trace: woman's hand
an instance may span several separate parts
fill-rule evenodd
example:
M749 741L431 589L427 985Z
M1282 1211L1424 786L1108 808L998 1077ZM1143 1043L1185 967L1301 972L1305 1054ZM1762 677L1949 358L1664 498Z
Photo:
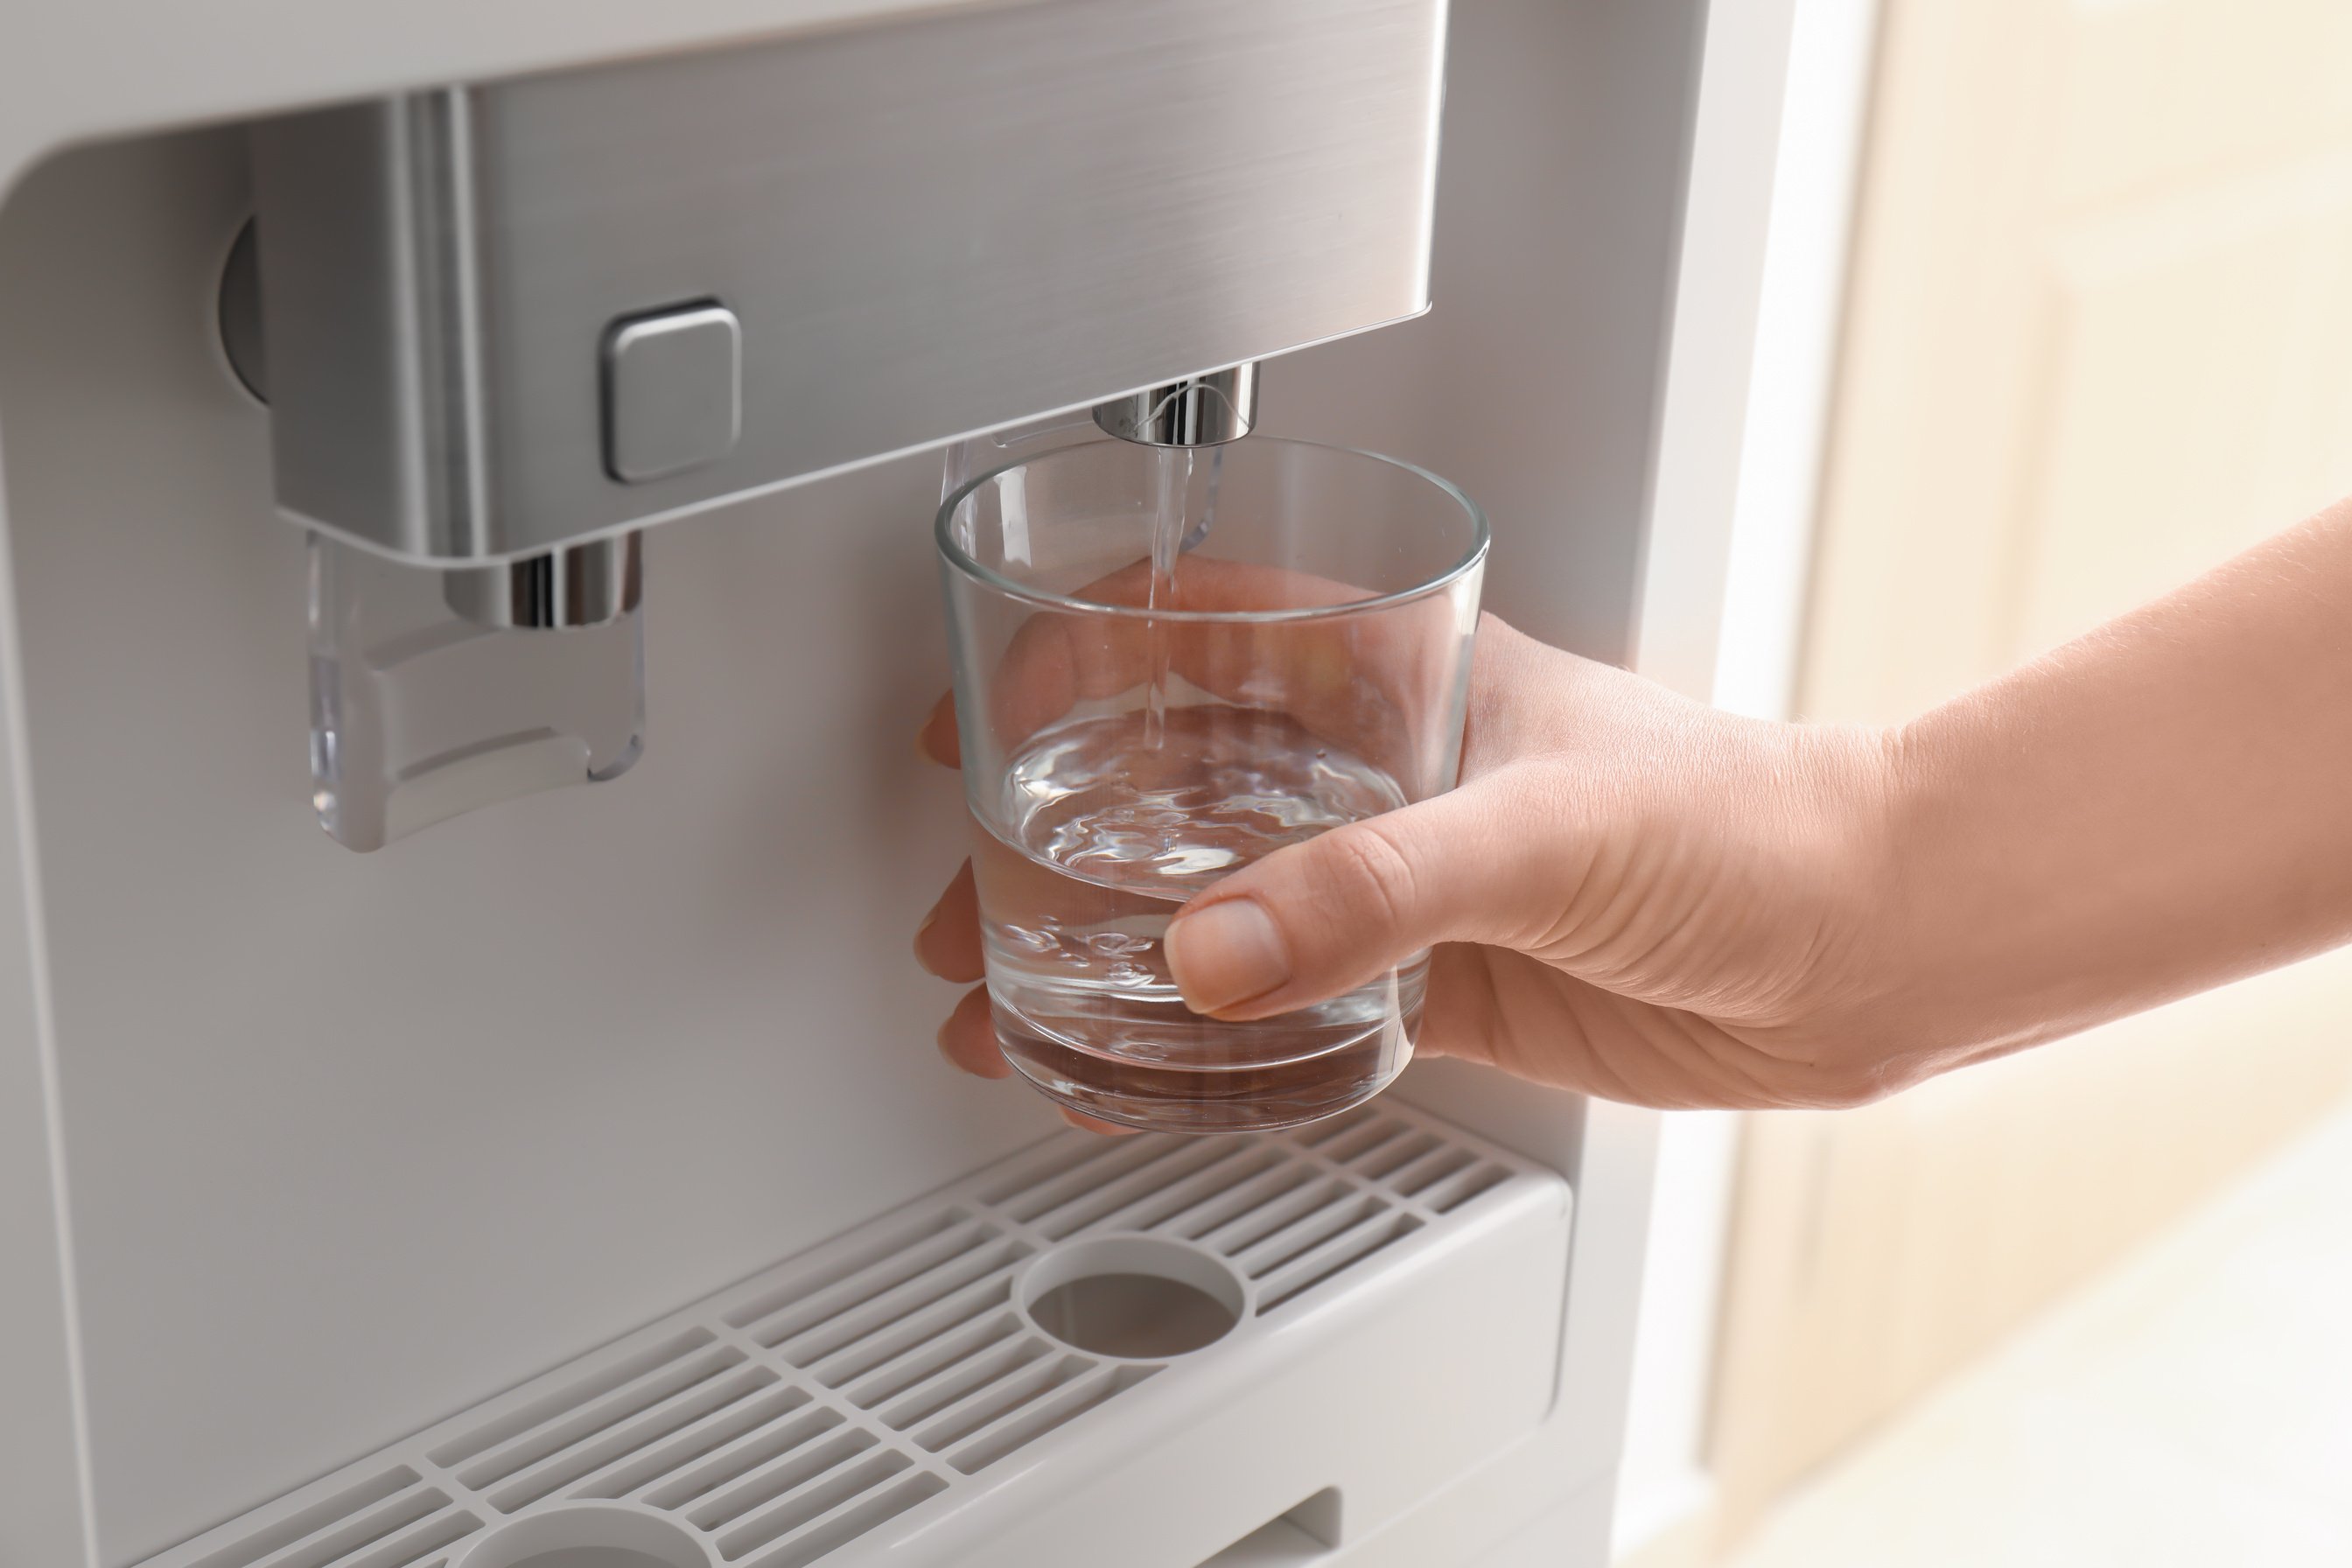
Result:
M1332 995L1433 949L1422 1049L1488 1063L1536 1081L1653 1106L1832 1106L1870 1100L1949 1068L2026 1047L2352 941L2352 500L2346 500L2177 592L1894 731L1809 727L1736 719L1533 641L1489 617L1479 633L1459 789L1283 849L1215 884L1180 911L1165 940L1173 977L1195 1010L1232 1020L1266 1016ZM966 982L982 977L974 901L967 870L919 935L918 951L935 973ZM983 994L974 993L941 1033L950 1059L1001 1077ZM1391 696L1414 692L1410 637L1370 661ZM943 707L924 731L930 755L955 762L954 721Z
M1866 1020L1881 963L1872 943L1883 879L1888 745L1878 732L1770 724L1721 715L1629 675L1540 645L1489 616L1479 633L1460 787L1447 795L1317 837L1234 874L1189 903L1168 931L1169 963L1190 1005L1223 1019L1263 1018L1368 982L1423 949L1434 950L1420 1050L1482 1061L1537 1081L1654 1106L1836 1105L1874 1098L1930 1069L1882 1057ZM961 983L982 978L976 899L968 864L922 925L915 949L931 972ZM1006 1077L982 987L955 1008L940 1037L950 1061L984 1077ZM948 766L960 760L951 706L942 703L922 731L923 750Z

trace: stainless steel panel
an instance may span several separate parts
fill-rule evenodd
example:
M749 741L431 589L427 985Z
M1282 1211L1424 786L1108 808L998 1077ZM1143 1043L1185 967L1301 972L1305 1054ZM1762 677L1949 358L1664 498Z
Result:
M298 520L416 560L499 559L691 511L745 493L1355 331L1425 309L1444 23L1444 0L1043 0L837 35L413 96L272 121L254 137L278 503ZM614 483L603 463L596 353L607 322L693 298L723 300L742 321L743 430L734 452L707 466L637 486Z

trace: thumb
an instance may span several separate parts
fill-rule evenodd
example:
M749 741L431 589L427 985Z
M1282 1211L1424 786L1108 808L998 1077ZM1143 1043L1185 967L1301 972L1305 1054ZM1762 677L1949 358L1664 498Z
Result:
M1197 1012L1234 1020L1266 1017L1368 984L1444 941L1502 942L1540 921L1530 905L1544 899L1533 824L1518 822L1510 790L1494 776L1430 800L1337 828L1279 851L1221 881L1184 907L1165 934L1167 961L1186 1003Z

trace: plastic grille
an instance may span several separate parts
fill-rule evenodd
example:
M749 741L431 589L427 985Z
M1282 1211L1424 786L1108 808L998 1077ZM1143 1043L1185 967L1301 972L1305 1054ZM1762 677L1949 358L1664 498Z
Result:
M948 1190L870 1223L152 1560L142 1568L450 1568L472 1539L504 1520L579 1500L625 1501L667 1515L702 1538L728 1568L803 1568L936 1500L989 1484L990 1468L1072 1424L1114 1418L1123 1395L1196 1357L1153 1363L1103 1359L1045 1335L1015 1305L1015 1280L1027 1261L1063 1243L1119 1232L1181 1239L1223 1258L1244 1282L1248 1316L1284 1312L1346 1284L1388 1250L1458 1217L1528 1168L1406 1107L1381 1104L1287 1133L1218 1139L1054 1137Z

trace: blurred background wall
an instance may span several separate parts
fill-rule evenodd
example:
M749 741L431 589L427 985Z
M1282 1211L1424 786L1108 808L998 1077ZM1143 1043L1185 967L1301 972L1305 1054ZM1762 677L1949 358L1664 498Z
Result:
M2352 490L2352 4L2328 0L1801 0L1740 516L1733 621L1717 688L1724 706L1827 720L1898 721L2071 637ZM2352 1076L2352 962L2338 954L1848 1112L1697 1120L1670 1128L1620 1543L1627 1563L1722 1562L1808 1479L1854 1457L1927 1400L2344 1108ZM2352 1432L2352 1385L2336 1391Z

